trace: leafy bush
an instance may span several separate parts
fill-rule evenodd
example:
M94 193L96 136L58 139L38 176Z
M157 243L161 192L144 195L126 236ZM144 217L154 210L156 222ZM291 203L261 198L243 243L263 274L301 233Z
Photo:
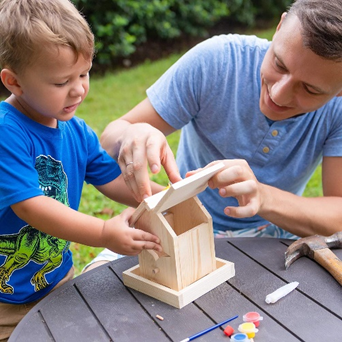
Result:
M137 47L144 42L156 39L163 39L170 40L184 35L202 37L208 34L208 29L217 23L223 18L231 18L236 22L251 26L257 18L265 16L269 19L273 19L279 12L283 11L290 0L189 0L73 0L74 4L85 16L95 34L97 54L95 62L105 66L112 66L118 57L127 57L134 53Z
M108 0L104 1L92 0L74 0L75 5L81 10L88 20L96 37L97 45L97 61L101 64L111 64L114 57L123 57L131 55L135 50L137 45L145 42L149 39L157 38L168 39L179 37L182 33L194 36L199 36L206 33L205 28L210 26L221 18L228 15L228 11L227 7L223 1L213 0L208 0L204 1L200 0L187 1L173 0L154 0L150 1L134 0Z

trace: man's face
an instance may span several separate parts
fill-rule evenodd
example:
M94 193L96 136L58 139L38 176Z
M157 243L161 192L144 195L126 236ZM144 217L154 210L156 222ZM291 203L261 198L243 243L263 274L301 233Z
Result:
M342 95L342 63L338 63L323 58L317 55L307 48L303 48L302 37L300 32L301 26L299 19L293 15L284 20L284 14L278 26L271 45L265 57L261 67L261 82L260 107L265 116L272 120L283 120L304 113L313 111L319 108L334 97Z

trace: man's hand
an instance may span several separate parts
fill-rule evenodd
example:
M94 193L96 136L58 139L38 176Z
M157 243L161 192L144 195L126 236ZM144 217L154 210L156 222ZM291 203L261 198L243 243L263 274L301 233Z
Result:
M121 145L118 157L118 162L127 185L133 193L136 200L140 202L145 198L153 194L152 193L148 171L148 166L153 174L157 174L160 170L162 164L169 179L173 184L181 179L174 157L172 150L169 146L165 136L162 132L150 125L145 123L136 123L128 126L122 134Z
M240 205L237 207L227 207L223 210L227 216L239 218L250 217L260 213L262 202L262 184L258 182L253 172L245 160L235 159L230 160L214 161L205 167L209 167L219 162L223 162L226 167L217 172L208 182L209 187L213 189L218 187L220 196L225 197L235 197ZM186 176L189 176L198 172L200 169L194 171L188 172Z

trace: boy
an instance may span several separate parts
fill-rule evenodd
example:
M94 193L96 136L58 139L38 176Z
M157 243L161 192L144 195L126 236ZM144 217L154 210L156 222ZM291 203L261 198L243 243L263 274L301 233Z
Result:
M77 212L84 181L92 184L101 192L112 199L128 205L138 205L126 187L118 164L100 147L96 134L80 119L74 116L76 109L84 101L89 89L89 76L94 50L93 34L85 20L68 0L2 0L0 4L0 56L1 80L11 94L5 101L0 103L0 319L0 341L7 339L18 322L35 303L57 286L73 277L72 255L69 249L69 240L92 246L102 246L121 254L136 255L144 248L162 250L157 237L137 229L130 228L128 222L134 209L129 208L119 215L107 221ZM163 187L153 184L155 192Z

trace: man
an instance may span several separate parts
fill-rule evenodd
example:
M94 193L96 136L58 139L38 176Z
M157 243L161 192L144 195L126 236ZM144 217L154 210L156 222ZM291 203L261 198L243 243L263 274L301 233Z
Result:
M198 196L213 217L215 236L266 236L295 238L314 234L329 235L342 229L342 76L342 1L297 0L281 18L271 43L253 36L225 35L214 37L198 45L187 53L158 80L147 92L148 97L124 116L108 125L101 138L102 145L119 163L126 181L139 201L151 194L148 181L147 162L153 173L158 173L162 164L171 182L176 182L190 170L201 168L216 160L223 160L227 167L210 179L210 188ZM315 168L322 162L322 181L324 197L316 198L300 197ZM177 157L179 173L171 151L164 136L182 128Z

